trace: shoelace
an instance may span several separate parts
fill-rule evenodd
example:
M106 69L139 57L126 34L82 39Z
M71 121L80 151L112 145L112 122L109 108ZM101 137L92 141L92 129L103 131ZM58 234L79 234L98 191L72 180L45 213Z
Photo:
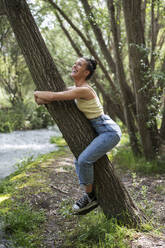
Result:
M76 204L79 204L77 205L81 207L85 205L89 202L89 199L87 195L85 193L82 198L80 198L79 202L78 200Z

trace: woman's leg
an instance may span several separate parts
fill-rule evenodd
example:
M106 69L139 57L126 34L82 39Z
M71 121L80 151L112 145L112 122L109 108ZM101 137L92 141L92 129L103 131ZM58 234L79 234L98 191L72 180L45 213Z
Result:
M95 162L104 155L115 146L116 146L120 139L120 137L114 132L106 132L102 133L93 140L87 147L79 156L77 162L77 173L79 177L79 180L80 184L87 185L93 184L94 178L93 167L93 163Z
M76 161L75 161L77 176L78 174L80 186L81 185L83 185L87 194L83 196L80 200L76 202L73 207L75 211L81 211L85 209L93 207L98 205L96 201L95 202L96 199L92 191L93 187L94 173L93 163L95 162L104 155L115 146L119 142L120 138L116 133L117 132L105 132L103 133L102 133L94 139L80 155Z

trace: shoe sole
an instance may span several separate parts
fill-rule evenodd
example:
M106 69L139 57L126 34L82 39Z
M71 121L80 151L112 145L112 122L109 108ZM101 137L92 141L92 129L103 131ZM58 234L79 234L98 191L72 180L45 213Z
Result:
M96 202L94 204L82 209L77 210L77 212L75 209L73 214L76 215L84 215L88 213L94 209L98 207L99 204Z

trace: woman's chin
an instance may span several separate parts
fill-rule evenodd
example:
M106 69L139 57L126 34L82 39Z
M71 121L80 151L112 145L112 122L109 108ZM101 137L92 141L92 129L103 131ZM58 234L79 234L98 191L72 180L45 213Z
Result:
M76 77L75 73L72 73L70 74L73 79L77 78Z

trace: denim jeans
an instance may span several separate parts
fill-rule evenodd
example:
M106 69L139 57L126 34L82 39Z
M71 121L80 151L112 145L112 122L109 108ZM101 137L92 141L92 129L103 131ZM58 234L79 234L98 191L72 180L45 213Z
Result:
M101 115L100 117L93 119L89 120L98 135L86 148L79 156L77 160L75 160L76 173L77 173L79 180L80 185L86 185L93 184L94 178L94 171L93 164L110 150L117 145L120 140L121 135L121 131L119 126L107 115Z

